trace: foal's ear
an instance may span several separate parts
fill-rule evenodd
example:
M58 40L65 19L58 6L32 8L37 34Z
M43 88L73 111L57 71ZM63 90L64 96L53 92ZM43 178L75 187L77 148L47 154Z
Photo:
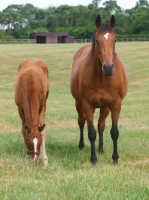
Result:
M39 132L41 132L43 129L44 131L45 125L44 123L42 126L38 127Z
M99 28L99 26L100 26L102 21L101 20L100 16L99 14L96 18L95 23L97 28Z
M112 29L115 25L115 19L114 15L112 15L110 21L110 26Z

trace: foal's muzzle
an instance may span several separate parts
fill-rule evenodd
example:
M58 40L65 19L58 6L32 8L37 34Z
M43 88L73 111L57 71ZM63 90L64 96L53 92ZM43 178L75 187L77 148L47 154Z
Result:
M28 149L27 154L30 155L35 154L39 155L40 153L41 152L29 151Z
M103 74L106 76L112 76L113 74L114 68L113 64L109 65L103 64L102 67Z
M31 156L31 159L34 164L37 164L38 162L38 160L40 152L37 152L28 150L27 153L27 154Z

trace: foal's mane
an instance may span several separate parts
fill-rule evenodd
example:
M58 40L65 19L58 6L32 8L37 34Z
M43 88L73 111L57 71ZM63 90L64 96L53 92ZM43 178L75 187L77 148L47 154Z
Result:
M103 22L100 26L99 25L98 32L99 34L103 34L107 32L114 33L115 33L113 29L112 29L108 23ZM95 37L96 29L93 34L92 45L91 51L92 55L94 55L94 51L95 47L94 49L95 45Z

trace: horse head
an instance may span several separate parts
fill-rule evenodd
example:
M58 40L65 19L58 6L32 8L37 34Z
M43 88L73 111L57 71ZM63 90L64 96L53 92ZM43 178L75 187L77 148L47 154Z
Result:
M42 142L42 140L41 131L44 130L45 124L43 124L43 125L39 127L38 126L34 126L30 127L26 126L25 127L26 143L28 151L27 152L30 156L33 162L33 163L37 164L38 162L39 155L40 153L40 149Z
M100 17L100 15L98 15L95 20L96 28L94 36L94 44L95 50L94 48L95 57L100 60L102 68L103 74L106 76L112 76L114 70L113 59L115 51L115 42L116 40L113 28L115 24L115 18L112 14L109 25L108 23L102 23L102 21Z

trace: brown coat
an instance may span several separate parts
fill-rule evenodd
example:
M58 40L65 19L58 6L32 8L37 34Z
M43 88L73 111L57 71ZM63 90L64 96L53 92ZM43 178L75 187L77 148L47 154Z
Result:
M43 155L43 160L47 160L47 155L46 157L44 142L45 144L45 139L44 126L45 128L44 120L46 108L46 102L48 95L49 91L48 68L45 63L39 60L38 61L26 60L20 63L18 70L18 73L15 84L15 102L18 107L18 109L19 115L22 121L22 133L24 138L24 142L25 148L31 156L32 160L36 162L38 161L38 155L40 151L40 148L44 148L42 150L45 155Z

